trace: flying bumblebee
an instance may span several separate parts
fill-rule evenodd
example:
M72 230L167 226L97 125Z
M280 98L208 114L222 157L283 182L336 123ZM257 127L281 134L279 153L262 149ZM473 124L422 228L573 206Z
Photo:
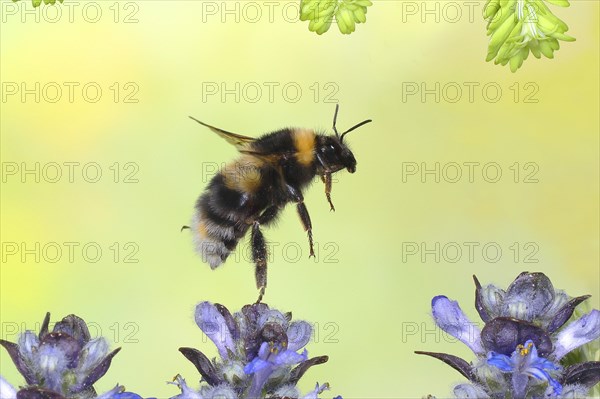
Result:
M285 128L256 138L248 137L226 131L207 124L189 116L195 121L211 130L236 147L241 154L237 160L224 166L220 172L213 177L205 191L197 200L191 226L184 226L192 231L196 252L214 269L223 263L249 229L251 230L251 251L255 269L256 284L260 292L258 302L262 299L267 283L267 255L266 242L260 228L273 222L287 203L295 203L302 225L308 236L310 257L314 256L311 218L304 203L302 191L318 174L324 183L326 197L332 211L336 210L331 200L332 174L346 168L352 174L356 169L356 159L344 141L346 134L372 121L366 120L339 134L336 127L336 123L339 106L336 105L333 121L334 135L328 135L308 129L296 128Z

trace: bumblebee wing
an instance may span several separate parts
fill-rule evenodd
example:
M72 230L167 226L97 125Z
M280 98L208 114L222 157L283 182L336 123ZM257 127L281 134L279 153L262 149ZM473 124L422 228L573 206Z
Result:
M258 152L257 151L240 149L240 153L253 156L273 165L278 165L280 160L283 156L280 154L270 154Z
M238 149L240 151L247 150L251 147L249 146L257 139L241 135L226 131L207 124L198 120L190 115L191 119L204 126L207 127Z

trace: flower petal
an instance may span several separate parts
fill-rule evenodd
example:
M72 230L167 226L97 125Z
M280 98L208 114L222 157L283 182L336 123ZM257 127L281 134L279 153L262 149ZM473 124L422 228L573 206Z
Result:
M232 387L225 385L221 385L210 389L203 392L207 399L238 399L238 395Z
M71 314L71 315L64 317L60 322L56 323L53 329L53 333L61 333L66 334L70 336L76 340L82 348L91 338L87 325L84 320L79 317L75 315Z
M240 338L240 332L238 328L234 318L228 309L224 306L220 304L216 303L215 306L216 308L223 317L228 328L229 329L234 340Z
M452 301L444 296L437 296L432 299L432 309L433 317L437 325L443 330L464 343L476 354L483 354L484 352L481 342L479 328L471 322L463 312L456 301Z
M224 382L236 384L240 384L244 380L246 379L246 374L244 371L244 362L235 360L233 361L227 361L222 364L219 368L220 374L220 379ZM217 385L216 383L211 385Z
M103 376L105 375L111 365L112 359L122 348L117 348L110 353L106 356L92 369L86 375L82 376L83 380L80 384L72 388L72 392L75 393L80 392L90 387Z
M268 322L264 325L260 331L259 338L260 336L260 342L269 342L286 347L288 346L288 339L286 331L280 324Z
M548 374L548 372L540 368L531 367L523 371L523 374L530 376L542 381L547 381L550 387L552 387L552 392L554 396L559 395L562 391L562 385Z
M547 356L552 350L552 342L549 335L541 328L531 323L521 320L503 317L499 317L486 324L481 333L481 340L485 349L491 351L506 355L511 355L519 344L523 344L530 339L542 356Z
M287 330L288 342L288 350L296 351L304 347L310 340L312 336L313 329L311 325L304 321L293 321L289 326Z
M476 287L476 294L475 306L481 318L485 323L492 319L501 315L501 307L505 293L503 290L493 285L488 285L483 288L475 275L473 277Z
M252 360L255 356L259 356L266 360L270 353L271 348L267 343L279 348L287 348L287 342L288 340L286 332L278 323L266 323L258 333L246 337L245 342L245 348L246 356L248 361Z
M555 290L549 278L544 273L530 273L524 272L519 275L507 289L504 301L505 310L509 316L528 321L532 321L546 310L546 308L552 304L555 296Z
M0 378L0 398L5 399L16 399L17 395L17 392L14 387L7 382L1 375Z
M315 389L311 391L302 397L301 399L318 399L318 395L324 391L330 389L329 384L324 384L320 386L317 382L315 388Z
M543 357L538 356L538 352L536 346L531 340L527 340L524 345L527 348L529 348L528 363L531 367L537 367L546 370L560 370L561 368L560 366L547 359Z
M564 356L580 346L600 337L600 311L596 310L592 310L591 312L583 316L579 319L571 323L556 335L556 347L554 353L555 360L559 360Z
M275 309L270 309L261 313L259 317L258 322L259 328L262 328L265 324L270 323L274 323L279 324L286 331L288 327L288 321L284 314L279 311Z
M458 384L454 389L454 394L456 398L465 399L486 399L490 398L483 388L479 387L478 385L468 384Z
M217 347L221 356L226 359L229 357L228 351L235 352L235 348L232 336L225 319L216 306L209 302L203 302L197 305L195 313L195 319L196 323L200 328L213 342Z
M244 367L244 372L249 375L254 374L268 367L271 367L271 363L256 356L253 360Z
M585 387L580 385L575 384L573 385L564 385L562 388L561 398L587 398L589 393L590 388ZM548 387L546 394L547 398L551 395L552 387Z
M273 364L277 366L285 366L294 365L302 362L307 360L307 349L301 354L294 351L288 350L284 350L279 352L272 361Z
M79 345L77 341L69 335L58 333L49 333L43 340L37 352L36 361L36 371L39 377L40 382L43 381L43 387L60 393L62 384L62 376L77 360L77 355L79 352Z
M258 353L258 357L259 357L264 360L266 360L268 357L270 353L270 347L269 343L265 342L263 342L260 347Z
M503 354L500 354L492 351L488 354L487 363L499 369L504 372L513 372L515 368L511 358Z
M296 384L287 384L277 389L274 393L274 397L279 398L297 398L301 395L298 389L295 385Z
M82 372L87 372L93 368L105 357L108 352L108 342L103 338L102 337L89 341L84 347L81 352L81 357L79 362L78 369Z
M546 308L544 316L552 316L556 314L563 306L569 302L570 297L562 290L556 290L554 298L551 304Z
M120 392L122 393L117 393L112 396L112 399L143 399L141 396L133 392Z
M53 356L56 357L60 354L64 358L65 362L64 367L70 369L76 367L79 359L79 355L83 346L80 341L68 334L59 332L53 332L46 335L41 341L38 350L39 361L41 363L43 355Z
M258 303L250 305L246 305L241 309L241 313L246 317L248 323L258 330L259 329L258 325L260 317L264 312L268 312L269 308L267 304L260 302L262 303Z
M193 390L193 389L189 388L185 381L181 376L182 375L177 375L174 380L171 384L177 385L181 389L181 394L175 396L170 399L205 399L200 393Z
M271 363L267 362L267 366L263 367L252 375L252 379L250 387L245 391L245 397L248 399L256 399L264 397L262 394L265 384L270 377L273 372L273 367Z
M31 331L25 331L19 338L19 352L27 361L32 362L34 358L34 352L40 344L39 340L35 333Z
M530 378L525 374L516 372L512 374L511 382L512 384L512 397L514 398L525 399L527 390L530 384Z

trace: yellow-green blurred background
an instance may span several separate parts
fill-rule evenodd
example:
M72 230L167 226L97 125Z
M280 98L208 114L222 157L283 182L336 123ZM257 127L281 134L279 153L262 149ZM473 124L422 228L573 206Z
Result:
M100 393L118 382L143 395L165 398L177 394L177 388L164 383L179 372L194 384L200 376L176 348L186 345L217 354L192 320L194 305L204 299L221 303L234 310L256 299L253 268L246 255L233 258L214 272L195 255L189 235L178 230L190 220L196 198L203 191L212 168L235 157L235 149L188 118L188 114L231 131L253 136L289 125L329 129L335 102L341 103L338 126L342 129L369 117L375 121L347 136L358 161L357 174L340 173L332 190L336 213L329 211L320 181L305 193L319 253L316 262L308 258L306 238L292 206L287 208L279 224L264 233L275 244L265 302L314 323L318 334L308 347L310 355L329 354L330 362L310 370L300 384L306 392L316 381L332 383L330 395L341 394L346 398L411 398L430 393L444 398L461 376L437 360L413 355L414 350L445 351L472 359L468 349L435 329L430 317L430 298L441 293L458 300L474 321L472 276L506 287L521 270L542 271L571 295L593 294L590 304L598 309L600 296L598 230L599 110L599 7L597 1L574 1L570 8L550 7L568 23L577 42L564 44L554 60L529 58L517 73L484 61L487 41L481 14L483 2L420 2L378 1L369 9L368 21L349 36L342 36L335 27L319 38L294 16L294 2L209 2L195 1L67 2L34 10L29 2L18 4L2 0L1 75L2 238L1 299L2 338L14 341L21 330L37 328L47 310L55 321L72 312L80 316L122 350L96 388ZM23 383L5 352L1 351L0 373L15 385ZM437 162L444 171L438 184L433 175L406 175L410 167L433 168ZM407 254L414 242L430 249L439 243L442 256ZM496 184L482 177L483 165L497 165L503 174ZM481 249L487 243L503 250L497 262L486 260ZM32 255L12 254L21 243L31 249L40 243L40 262ZM81 250L88 242L89 260L98 245L103 252L96 263L86 261ZM454 162L462 166L463 178L452 184ZM439 103L433 93L421 98L421 88L434 89L439 81ZM471 183L464 162L479 162ZM40 164L40 181L22 170L34 168ZM20 90L34 90L38 81L40 100ZM240 90L221 99L222 87L234 91L237 83ZM97 169L103 173L97 183L87 182ZM465 241L478 246L470 260ZM56 164L61 167L62 178L54 184ZM56 245L64 252L51 264ZM464 250L457 260L454 242ZM75 247L71 261L66 244ZM57 85L63 95L55 103ZM93 102L97 86L103 93ZM75 169L70 183L69 164Z

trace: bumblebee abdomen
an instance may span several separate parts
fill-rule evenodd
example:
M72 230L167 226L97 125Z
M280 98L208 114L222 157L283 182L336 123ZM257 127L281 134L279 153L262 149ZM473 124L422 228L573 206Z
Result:
M263 189L265 183L262 178L263 174L261 161L249 156L243 156L234 162L225 166L211 181L205 192L201 195L196 204L196 211L190 226L192 230L196 250L202 258L206 262L214 269L224 262L237 245L240 239L244 237L253 220L267 204L268 200L264 198Z
M195 214L191 224L194 240L196 250L204 262L208 263L213 270L224 262L237 245L240 239L244 236L249 226L241 225L237 227L227 224L223 224L213 219L205 213L203 209L199 209Z

